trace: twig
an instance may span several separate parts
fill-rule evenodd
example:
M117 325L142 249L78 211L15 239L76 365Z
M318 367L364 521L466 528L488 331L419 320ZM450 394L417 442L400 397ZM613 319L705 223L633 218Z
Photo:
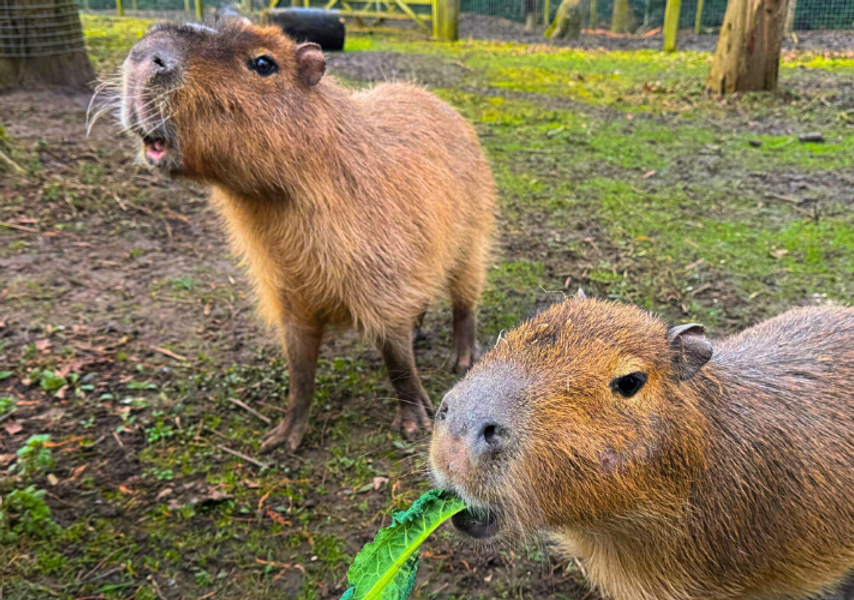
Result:
M183 361L189 360L185 357L169 350L165 348L157 346L150 346L153 350L176 360Z
M0 226L12 229L20 230L25 232L32 233L40 233L40 230L24 226L18 225L3 221L0 221Z
M154 589L160 600L166 600L160 589L159 585L153 575L149 575L149 579L152 583Z
M268 425L268 426L272 424L271 420L265 416L238 399L232 398L225 399L230 402L252 414Z
M280 412L285 413L288 411L284 408L260 401L256 401L256 403L260 405Z
M26 174L26 170L24 169L18 164L3 152L0 150L0 157L4 160L16 170L20 174Z
M260 468L264 469L268 469L270 466L259 461L240 452L231 449L225 446L216 443L216 447L221 450L224 451L253 464Z
M84 585L90 583L103 579L110 576L117 572L124 570L125 566L126 565L122 564L93 577L69 584L59 589L63 589L71 587L79 587Z
M0 423L4 422L15 414L15 410L13 409L1 416L0 417Z

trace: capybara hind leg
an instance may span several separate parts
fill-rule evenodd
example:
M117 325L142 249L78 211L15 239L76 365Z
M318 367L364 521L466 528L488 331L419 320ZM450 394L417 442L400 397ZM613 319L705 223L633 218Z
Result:
M477 359L476 330L476 318L477 306L482 290L485 278L485 269L484 258L477 256L470 256L464 267L454 274L450 282L450 293L453 310L453 345L448 364L454 372L464 373L469 370Z
M419 430L431 430L431 422L429 412L432 412L432 405L421 383L416 370L411 340L406 332L388 337L380 343L380 350L386 364L392 384L396 391L399 402L396 416L392 424L393 428L399 428L405 437L411 437Z
M471 307L454 305L453 310L453 347L451 356L449 360L450 366L453 371L459 373L465 373L470 369L477 357L477 349L475 340L476 328L476 311Z
M285 444L289 450L294 451L299 446L308 427L309 411L315 388L315 374L322 334L322 327L291 326L287 325L283 335L289 375L288 410L284 418L264 437L260 450L263 455Z

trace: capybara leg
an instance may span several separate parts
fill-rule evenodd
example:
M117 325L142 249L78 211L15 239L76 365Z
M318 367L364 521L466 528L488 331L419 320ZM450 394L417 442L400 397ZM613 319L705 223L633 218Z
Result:
M422 385L416 370L412 345L408 334L390 336L381 342L380 349L388 370L390 379L397 393L399 402L396 416L392 424L393 428L399 428L405 437L410 438L420 429L431 430L431 422L428 410L432 413L432 405Z
M424 320L426 316L426 309L417 317L414 328L412 338L413 343L427 338L422 329Z
M846 581L843 585L841 589L841 596L842 600L854 600L854 570L849 575Z
M289 451L295 451L300 444L308 426L309 411L315 388L315 373L322 336L322 327L286 325L283 336L289 376L288 410L284 418L271 430L265 436L259 451L264 454L286 444Z
M453 310L453 348L448 363L453 372L464 373L469 370L477 359L476 332L476 316L477 306L485 280L485 258L479 255L472 255L459 271L454 274L450 281L450 293Z
M449 361L452 371L459 373L465 373L470 369L477 357L477 351L475 339L476 329L476 314L475 309L469 306L453 305L453 350Z

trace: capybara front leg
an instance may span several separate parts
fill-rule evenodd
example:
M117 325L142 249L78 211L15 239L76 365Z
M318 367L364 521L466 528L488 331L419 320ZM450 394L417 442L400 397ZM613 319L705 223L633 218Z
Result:
M471 306L455 304L453 308L453 351L449 362L452 370L459 373L465 373L470 369L477 357L477 351L475 339L476 325L476 310Z
M414 343L427 338L427 337L423 330L423 325L426 314L427 311L422 311L419 315L416 320L415 325L412 336L412 341Z
M288 410L284 418L271 430L265 436L259 451L264 454L284 445L291 451L297 450L308 427L309 412L315 389L315 373L322 336L322 327L315 327L299 325L286 325L283 336L289 376Z
M399 402L397 411L392 426L400 429L405 437L410 438L419 430L431 430L430 412L432 412L432 405L422 385L416 370L412 345L410 335L406 332L386 338L381 342L380 349L388 370L392 384L396 391Z

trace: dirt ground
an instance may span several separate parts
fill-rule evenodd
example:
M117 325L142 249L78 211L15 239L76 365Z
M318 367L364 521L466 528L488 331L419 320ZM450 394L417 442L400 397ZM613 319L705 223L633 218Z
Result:
M24 536L0 548L0 598L118 599L241 598L334 599L343 594L348 561L381 525L425 490L425 441L408 443L389 429L395 403L376 351L349 332L330 337L323 350L311 429L299 454L256 455L258 438L281 413L288 382L274 334L259 325L246 276L230 251L202 186L165 179L134 163L136 144L105 120L86 133L88 94L54 91L0 94L0 115L9 139L3 147L18 167L0 171L0 396L16 400L15 413L0 421L0 469L16 463L16 453L31 435L47 433L56 466L27 476L15 470L0 479L0 495L32 483L43 490L60 534ZM639 61L631 75L606 52L590 53L588 62L523 46L507 50L472 43L452 49L387 37L364 36L364 51L329 56L329 71L353 87L388 79L412 79L432 88L475 122L493 165L501 196L499 251L481 311L481 343L488 348L501 330L574 289L644 305L672 320L700 319L716 333L731 332L791 305L850 301L854 263L851 64L814 65L812 53L791 55L808 66L786 68L780 94L718 102L698 94L704 62L646 67ZM475 547L446 527L426 544L415 598L594 598L577 567L542 545ZM441 300L427 317L427 338L417 344L417 359L430 396L437 400L457 379L443 367L449 348L450 314ZM533 42L505 23L483 23L466 15L461 30L472 37ZM818 129L825 144L800 144L798 134ZM602 40L583 40L581 48L600 48Z

